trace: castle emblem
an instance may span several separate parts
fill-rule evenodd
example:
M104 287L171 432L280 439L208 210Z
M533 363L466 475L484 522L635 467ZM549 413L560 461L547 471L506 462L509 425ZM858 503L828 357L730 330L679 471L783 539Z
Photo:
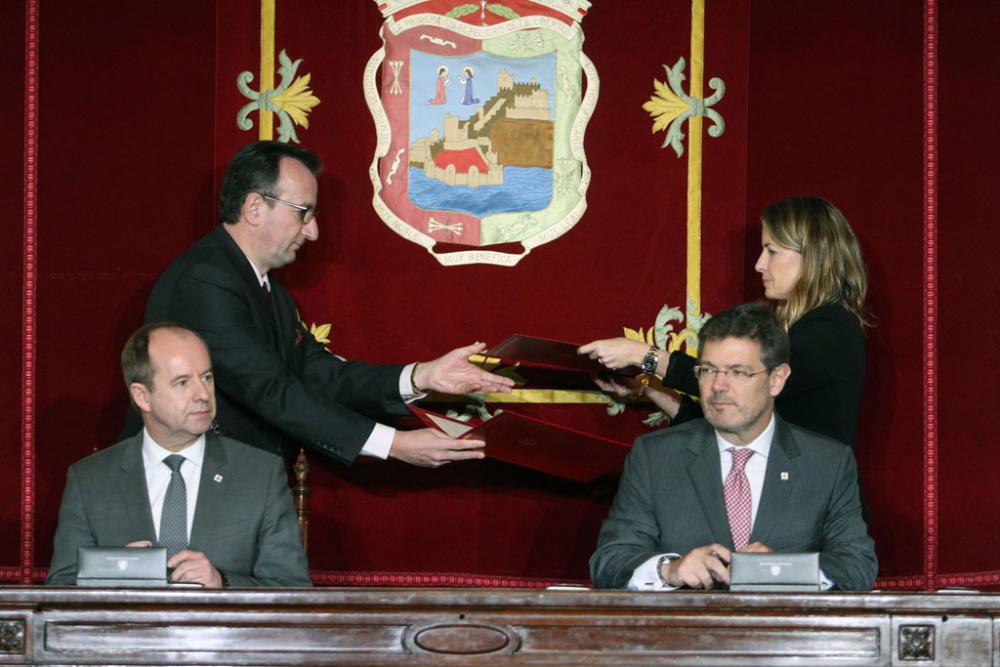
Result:
M435 128L428 137L418 138L409 147L409 166L422 169L425 177L451 185L465 185L471 188L494 185L504 185L504 166L545 169L541 177L550 187L553 149L553 122L551 118L550 95L533 76L529 83L516 83L511 73L502 67L497 75L496 93L464 120L445 112L443 119L443 135ZM477 100L467 88L464 100Z
M590 173L583 148L583 135L597 99L597 71L582 52L582 36L578 21L547 16L518 17L486 27L445 15L417 12L397 21L390 15L383 29L384 46L370 60L365 76L366 95L376 126L378 140L370 174L376 192L372 202L381 219L397 233L429 250L443 265L489 263L512 266L534 249L568 232L585 212Z

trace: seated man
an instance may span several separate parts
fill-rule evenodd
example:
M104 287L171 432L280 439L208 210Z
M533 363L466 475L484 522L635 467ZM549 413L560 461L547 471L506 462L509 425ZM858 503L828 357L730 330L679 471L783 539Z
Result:
M141 413L145 428L136 435L75 463L68 472L47 584L75 584L78 546L166 546L171 581L199 583L207 587L312 586L282 458L208 431L215 414L214 379L208 348L196 333L170 322L141 327L126 343L121 356L123 374L133 402Z
M596 587L641 590L670 590L682 587L703 588L729 584L729 563L732 551L818 552L823 581L841 590L869 590L877 574L877 559L861 513L855 460L850 449L831 439L788 424L774 413L774 402L790 373L788 336L769 310L757 304L741 304L711 318L699 332L699 365L695 366L705 418L639 437L630 452L610 514L602 526L597 549L590 561L591 577Z

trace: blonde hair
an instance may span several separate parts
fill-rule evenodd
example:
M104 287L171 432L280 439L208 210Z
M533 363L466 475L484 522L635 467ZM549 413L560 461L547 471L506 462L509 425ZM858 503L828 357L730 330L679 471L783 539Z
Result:
M867 276L857 239L843 214L830 201L817 197L806 196L785 199L766 208L760 217L764 228L776 244L798 252L802 257L801 273L788 298L776 305L776 315L787 328L812 309L828 303L840 304L854 314L862 326L871 325L864 306L867 289Z

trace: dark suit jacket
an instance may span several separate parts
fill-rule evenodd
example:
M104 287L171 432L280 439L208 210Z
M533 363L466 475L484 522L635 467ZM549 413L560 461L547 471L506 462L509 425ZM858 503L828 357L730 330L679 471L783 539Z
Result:
M271 586L292 587L311 586L306 558L301 546L299 530L284 465L278 457L221 436L208 433L196 508L188 548L203 552L218 570L225 571L233 587ZM78 546L114 547L140 540L157 541L150 505L142 456L142 433L79 461L69 469L55 537L53 557L46 584L76 584Z
M609 516L602 526L597 549L590 561L591 578L598 588L624 588L636 567L657 554L672 553L685 554L697 547L718 543L732 549L733 545L724 501L720 457L714 430L706 420L698 420L637 438L630 453ZM776 416L776 429L768 458L763 489L750 541L760 541L778 552L820 552L820 567L840 590L870 590L877 573L877 560L861 514L856 467L851 449L833 440L795 427ZM786 471L788 480L780 479Z
M791 423L836 439L854 448L865 366L864 333L856 317L840 304L825 304L808 312L789 328L791 374L775 404L777 413ZM693 374L696 359L676 351L671 356L663 384L697 397L699 389ZM677 424L702 416L696 404L685 401L685 407L673 422Z
M291 295L279 281L270 276L273 315L268 312L260 285L248 260L221 224L174 260L154 285L146 308L146 323L172 319L200 333L209 347L215 373L218 431L238 440L292 458L301 446L311 447L348 464L352 462L371 433L376 420L409 414L400 398L398 384L403 365L373 365L358 361L346 362L329 354L301 323ZM129 435L142 427L135 419Z

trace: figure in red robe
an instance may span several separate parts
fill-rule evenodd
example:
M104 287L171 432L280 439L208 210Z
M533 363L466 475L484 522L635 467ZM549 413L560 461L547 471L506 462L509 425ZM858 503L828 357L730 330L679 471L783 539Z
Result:
M438 75L435 89L436 93L434 98L429 100L428 104L437 105L442 105L446 103L446 93L445 86L449 83L448 74L448 68L442 65L438 69Z

